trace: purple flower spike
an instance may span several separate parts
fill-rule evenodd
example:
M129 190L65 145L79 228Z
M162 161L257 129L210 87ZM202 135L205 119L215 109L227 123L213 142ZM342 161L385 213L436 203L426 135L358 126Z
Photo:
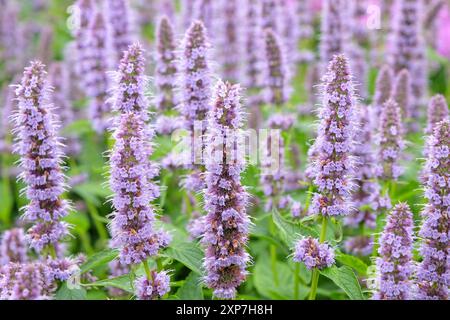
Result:
M409 279L412 274L413 268L412 256L413 242L413 219L412 214L408 205L404 203L400 203L394 207L387 219L387 222L379 241L380 245L378 250L380 257L376 259L377 273L377 290L372 299L379 300L407 300L411 298L411 283Z
M450 181L450 121L447 119L435 125L434 133L429 139L428 143L429 149L429 153L425 167L428 173L428 180L425 186L425 196L428 202L423 211L423 223L420 230L419 235L423 242L420 248L420 253L423 259L418 268L417 276L418 288L418 299L434 299L447 300L449 296L450 276L450 266L449 262L450 256L449 246L450 222L449 218L450 206L450 197L449 193Z
M18 104L18 112L15 119L17 142L15 150L21 157L20 165L23 171L20 177L26 184L26 195L30 202L25 208L24 219L35 224L28 230L27 239L31 247L39 252L46 246L55 244L68 234L67 224L60 220L68 214L68 203L60 197L65 190L64 176L61 169L62 155L59 139L56 134L57 126L55 122L55 116L49 102L49 96L50 90L45 79L46 75L43 64L39 62L32 62L24 71L21 83L17 86L16 93Z
M244 42L245 50L245 84L248 89L258 89L262 87L263 83L264 55L264 43L262 38L263 34L262 27L262 6L260 1L256 0L245 0L245 38Z
M105 5L108 22L111 29L111 34L112 44L116 53L116 59L119 60L132 42L131 31L130 13L130 9L128 6L128 1L122 0L106 0Z
M79 25L74 30L75 43L76 51L76 57L77 63L75 69L75 71L78 78L82 79L87 67L89 70L89 65L84 62L86 52L87 54L88 38L88 30L94 14L94 4L92 0L77 0L76 5L79 12Z
M106 102L109 83L108 75L105 73L109 70L107 61L109 55L106 40L107 29L105 23L104 17L101 12L97 12L93 17L89 27L88 34L87 47L85 57L86 69L83 75L83 79L87 97L90 98L88 114L95 130L100 133L104 132L107 128L108 124L107 116L110 111L110 104Z
M145 68L145 64L144 51L139 43L134 44L129 46L128 50L124 52L123 56L120 62L118 70L115 75L115 82L116 86L113 91L112 104L113 110L120 113L134 113L140 117L145 123L149 118L147 109L149 105L148 101L145 95L145 88L147 84L147 78L144 74Z
M325 216L337 216L351 214L351 202L352 178L354 161L352 157L354 129L354 108L355 100L348 59L343 55L336 55L330 63L328 68L328 72L324 78L323 95L323 105L320 110L319 116L321 120L318 131L318 136L314 147L317 153L314 164L316 174L314 182L319 192L314 195L311 209L313 213Z
M279 27L280 18L279 20L280 11L280 7L278 1L279 0L263 0L262 3L262 25L263 29L270 29L274 31L275 32L279 32L280 26Z
M289 100L290 90L288 82L289 82L289 77L285 58L282 43L280 39L271 29L267 29L264 34L265 38L266 67L265 82L265 98L266 102L279 106L282 105Z
M396 101L400 108L401 112L401 116L402 120L410 118L411 110L410 111L411 89L411 80L409 70L404 69L399 72L395 80L395 81L392 93L392 98Z
M174 91L177 69L175 51L176 48L175 43L173 27L169 20L166 16L163 16L159 22L156 34L157 42L156 67L155 76L155 82L157 89L157 94L155 98L155 104L157 109L162 112L165 111L169 111L174 108L177 104L176 96Z
M324 243L320 243L317 239L310 237L301 239L296 243L295 248L294 256L293 260L300 263L300 262L304 263L306 267L310 270L315 269L313 268L322 269L332 266L335 262L335 255L333 250L328 244Z
M170 276L165 271L159 272L151 271L151 281L144 276L137 279L135 283L136 289L136 295L139 300L154 300L162 297L170 291Z
M375 91L373 99L373 106L375 114L374 115L376 119L373 125L378 128L378 123L383 107L383 106L392 95L392 88L394 84L394 74L392 70L389 66L385 65L381 69L377 77L375 87Z
M411 108L411 116L416 119L419 115L419 111L418 107L421 105L427 86L426 45L422 35L423 33L423 5L421 0L398 0L394 8L395 10L393 25L393 33L390 54L391 64L395 72L399 72L405 68L410 72L412 84L412 91L414 98Z
M446 99L443 95L436 95L431 98L429 103L428 110L428 116L427 127L425 131L428 135L433 134L437 123L441 121L449 119L449 110Z
M11 262L14 263L24 263L28 261L27 252L27 245L24 230L20 228L16 228L4 231L0 243L0 266Z
M224 299L231 299L235 297L237 288L245 279L247 275L246 267L250 257L245 248L248 238L250 221L246 213L247 195L245 190L240 181L240 175L245 165L241 152L238 147L239 133L242 123L240 99L240 86L218 81L213 106L209 116L208 147L206 166L206 187L204 195L206 215L205 222L205 230L202 241L206 248L204 265L207 273L205 280L207 286L213 289L213 293L216 297Z
M344 0L324 0L322 6L320 53L321 69L325 70L328 63L332 60L334 55L341 54L345 54L346 50L345 46L349 39L348 29L346 23L348 20L348 3Z
M120 263L125 264L137 264L158 253L158 250L166 245L158 232L154 231L155 211L150 203L154 198L156 186L149 181L147 170L150 166L148 158L151 147L146 125L138 115L128 112L120 115L119 121L114 136L116 142L110 158L111 168L110 186L114 193L113 204L115 210L111 227L114 242L120 251Z
M369 256L372 254L373 248L373 237L365 236L357 236L347 239L344 244L345 250L345 251L351 254L359 256Z
M193 16L194 20L198 20L201 21L206 29L206 32L209 33L212 31L215 11L215 7L217 0L194 0L195 2L193 8ZM186 26L188 29L192 21L190 21L189 25Z
M378 154L378 160L379 164L376 170L377 176L384 180L397 179L402 174L403 170L398 164L399 159L402 151L405 147L405 143L403 139L403 128L401 120L401 112L397 103L390 98L383 106L380 118L379 136L377 140L379 149Z
M204 121L210 108L211 82L211 74L208 59L208 52L210 45L206 37L206 30L202 22L195 20L187 31L182 46L182 52L181 61L179 69L181 75L180 84L180 90L182 95L181 108L181 114L185 117L186 123L186 129L193 132L195 121Z

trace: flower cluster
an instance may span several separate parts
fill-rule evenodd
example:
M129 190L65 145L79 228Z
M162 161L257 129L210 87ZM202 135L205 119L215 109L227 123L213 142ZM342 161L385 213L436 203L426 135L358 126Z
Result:
M410 117L411 112L410 108L411 104L411 80L409 71L407 69L403 69L403 70L399 72L395 80L392 91L392 97L397 103L400 109L401 113L401 119L404 121Z
M324 243L320 243L317 239L310 237L301 239L296 243L295 248L293 260L296 262L303 262L308 269L315 269L313 268L321 269L332 266L335 262L335 255L333 250L328 244Z
M432 135L437 124L441 121L449 119L449 110L446 99L443 95L434 95L430 100L428 107L428 111L427 126L425 131L427 135Z
M83 62L85 66L84 68L83 79L86 96L90 99L88 113L89 118L92 122L93 127L96 131L101 133L107 129L108 123L107 116L110 111L110 104L106 101L109 83L107 74L109 53L106 41L107 28L105 22L104 15L100 12L96 12L93 16L87 34L87 42Z
M136 295L139 300L154 300L163 296L170 291L170 276L164 271L159 272L153 271L151 273L151 280L145 277L141 277L137 279L135 283L136 289Z
M383 106L380 118L379 135L377 141L379 149L378 154L378 158L379 164L376 169L377 176L384 180L397 179L402 174L403 170L398 164L399 158L401 156L401 152L405 147L405 143L403 139L403 132L404 132L401 119L401 113L400 109L395 101L390 98Z
M377 273L377 290L372 299L379 300L406 300L411 298L411 283L410 279L413 269L412 259L413 239L413 219L412 214L408 205L404 203L400 203L395 206L388 217L384 230L379 240L380 246L378 250L380 257L376 259Z
M75 65L75 72L77 77L81 80L86 70L85 68L90 68L84 62L88 40L88 31L94 12L95 7L92 0L77 0L76 5L78 12L78 24L77 28L74 28L75 46L76 50L75 59L77 63ZM80 90L81 89L85 89L82 82L80 82L81 86Z
M24 263L28 261L27 252L27 245L23 228L15 228L10 230L6 230L3 234L1 238L0 245L0 266L11 262L14 263Z
M213 294L219 298L230 299L235 297L237 288L245 279L247 275L246 267L250 257L245 248L248 238L250 220L246 213L247 194L240 181L240 175L244 167L244 160L238 148L239 130L242 124L242 120L240 100L240 89L238 85L233 85L219 81L216 88L214 102L209 116L208 147L206 162L206 188L204 194L206 215L205 222L205 230L202 241L206 248L204 265L207 273L205 280L207 286L213 289Z
M450 196L448 191L450 188L450 121L447 119L436 124L433 135L429 137L428 145L429 147L429 153L426 165L426 170L428 173L428 180L425 187L425 197L429 200L423 211L423 223L420 230L419 235L423 240L420 250L421 255L423 259L419 266L417 273L418 283L418 299L438 299L447 300L449 296L448 290L450 285L450 267L449 263L450 255L449 243L450 223L449 219L450 205Z
M372 108L374 119L373 125L377 130L379 125L378 123L381 113L383 109L383 106L392 95L392 90L394 79L394 75L392 69L388 65L384 65L379 72L377 76L375 87L375 91L373 99L373 103Z
M26 184L26 195L30 202L26 207L24 217L28 221L33 222L33 226L27 231L27 239L31 247L40 252L44 247L54 245L68 234L67 224L60 220L68 214L68 203L61 197L65 187L61 164L62 154L59 139L56 134L57 126L55 122L55 116L49 102L49 95L50 91L46 81L46 74L43 64L37 61L31 63L24 71L21 83L17 86L16 93L18 104L18 112L15 118L17 141L14 151L21 156L20 165L23 171L20 177Z
M116 53L116 60L119 60L122 55L128 48L132 41L131 31L130 10L128 6L128 2L124 0L106 0L105 5L106 13L109 24L111 28L111 33L112 45Z
M174 90L177 70L175 49L176 49L173 26L165 15L160 19L156 33L157 50L156 59L155 82L157 89L157 94L154 102L157 109L162 112L172 110L177 104L176 96Z
M373 237L369 236L361 235L359 236L351 237L346 240L344 244L345 251L351 254L353 254L359 256L369 256L372 254L373 250Z
M316 175L314 180L319 192L314 195L311 209L314 213L326 216L337 216L351 213L350 192L352 188L352 170L354 162L352 157L354 129L354 99L353 86L347 58L343 55L335 55L328 68L328 72L324 78L323 97L323 104L319 114L321 120L318 131L318 135L315 145L318 154L314 162Z
M270 29L266 29L264 35L265 39L266 67L266 71L264 76L265 80L265 102L279 106L284 104L289 99L290 91L288 83L289 79L287 67L282 44L280 39L275 32Z

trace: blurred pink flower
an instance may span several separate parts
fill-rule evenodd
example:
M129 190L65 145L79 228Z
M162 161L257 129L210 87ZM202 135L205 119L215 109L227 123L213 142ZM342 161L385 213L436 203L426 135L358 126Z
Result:
M449 59L450 59L450 43L448 40L450 37L450 10L449 6L442 9L438 19L438 32L437 49L440 54Z

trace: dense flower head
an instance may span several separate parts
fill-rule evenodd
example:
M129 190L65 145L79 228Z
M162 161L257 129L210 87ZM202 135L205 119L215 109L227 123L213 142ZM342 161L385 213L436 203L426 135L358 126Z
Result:
M412 92L415 98L412 104L411 116L415 118L418 116L418 107L422 101L425 92L427 87L426 60L426 46L422 35L423 31L423 1L419 0L398 0L394 7L395 13L393 19L393 33L390 54L391 64L395 72L399 72L403 69L407 69L410 73L412 82Z
M275 32L279 32L279 22L281 21L279 17L280 13L280 9L279 4L277 0L262 0L262 25L263 29L270 29L274 31Z
M240 64L242 52L242 41L241 36L242 32L239 27L242 19L240 15L241 11L239 1L235 0L214 0L218 2L216 10L222 14L220 18L215 19L215 30L217 37L214 43L217 47L218 60L220 61L222 78L228 81L237 82L240 78Z
M208 33L212 32L213 26L214 17L217 12L215 5L217 1L211 0L194 0L193 11L193 20L197 20L201 21L206 29L207 34ZM193 21L189 21L189 25L185 25L187 30Z
M410 117L411 109L410 111L411 99L412 95L411 94L411 80L409 71L407 69L403 69L397 74L392 91L392 97L397 103L400 109L401 113L401 118L403 122Z
M378 125L378 121L384 105L392 95L392 89L394 81L394 74L390 66L384 65L380 70L376 78L375 91L373 99L373 106L375 114L373 115L376 117L374 125L376 128Z
M131 28L130 13L130 9L128 6L128 1L122 0L106 0L105 4L106 14L111 30L111 34L112 44L116 53L116 59L118 60L128 48L132 43Z
M204 121L210 108L211 82L211 76L208 59L208 50L210 46L206 36L206 29L201 21L194 21L186 33L182 45L181 59L179 68L180 76L180 89L182 97L180 110L186 121L186 129L192 132L195 121Z
M81 63L85 64L82 82L83 80L86 96L90 99L89 104L88 115L92 123L95 130L100 133L107 129L107 115L110 110L109 103L106 101L109 83L107 74L105 73L109 70L108 64L109 52L106 40L107 30L104 17L101 12L96 12L93 16L87 32L87 41L85 50L84 59Z
M151 279L149 279L145 276L140 277L135 281L136 291L136 295L139 300L154 300L163 296L170 291L170 277L166 271L157 272L152 270L151 275Z
M356 236L348 238L344 243L344 245L345 251L351 254L359 256L369 256L372 254L373 248L373 238L374 237L361 235L362 236Z
M244 167L244 160L239 148L239 130L242 124L242 120L240 100L240 87L219 81L216 88L214 101L209 117L209 126L207 134L208 147L206 163L206 188L204 192L205 206L207 213L205 220L205 231L201 242L206 248L204 265L207 273L205 280L206 285L213 289L213 293L216 297L226 299L234 298L236 294L236 289L245 279L247 275L246 267L250 257L245 248L248 238L250 221L246 213L247 194L240 181L240 175Z
M24 263L28 261L27 252L27 245L23 228L14 228L9 230L4 231L0 243L0 266L11 262L16 263Z
M407 300L411 298L411 283L410 278L413 271L412 255L413 243L413 229L414 227L412 214L408 205L404 203L400 203L395 206L389 215L382 234L379 240L380 246L378 250L379 256L376 261L377 271L377 289L372 299L379 300Z
M275 32L270 29L266 29L264 34L265 42L265 48L266 58L265 56L266 69L264 77L265 79L265 102L276 105L281 105L288 101L290 93L288 69L287 68L283 45L281 40Z
M379 209L388 206L389 203L380 195L380 187L376 180L376 156L375 151L372 145L373 136L370 124L370 115L368 111L368 107L359 104L355 110L356 115L355 119L358 125L354 139L353 155L355 159L354 168L355 187L352 193L352 201L356 210L350 215L345 217L344 221L345 225L357 228L361 225L372 229L375 228L377 213Z
M244 82L247 87L251 89L259 89L263 84L264 56L264 43L262 38L263 34L262 25L262 6L260 1L256 0L245 0L245 29L244 27L245 34L244 44L245 50L245 78Z
M121 113L114 136L115 144L110 158L111 168L110 186L114 194L113 201L114 210L111 230L114 242L120 251L120 263L125 264L139 263L157 254L159 249L166 246L170 240L164 232L156 231L154 227L155 215L154 208L150 203L158 193L157 186L150 181L147 171L150 165L148 157L151 147L148 130L141 116L131 112Z
M427 126L425 132L430 135L434 133L434 129L439 122L445 120L449 120L449 110L446 99L443 95L434 95L430 100L428 107L428 113Z
M32 262L23 264L15 263L8 263L7 265L0 267L0 300L46 300L50 299L56 290L56 284L50 268L44 262Z
M88 32L89 26L92 20L93 15L95 11L95 3L91 0L77 0L76 5L79 12L78 20L78 24L77 28L73 28L74 32L76 54L75 54L77 62L75 68L76 75L81 79L81 78L86 70L85 68L89 66L84 63L88 39Z
M348 7L345 0L324 0L322 8L321 30L320 53L321 69L325 70L328 63L332 60L334 55L342 54L346 54L346 46L348 39L348 29L346 26L347 21Z
M43 63L37 62L32 62L29 67L25 68L21 84L17 85L16 93L18 104L18 112L15 118L17 141L14 151L21 156L20 165L23 171L19 177L26 183L25 193L30 202L25 208L24 219L33 223L27 234L27 239L31 247L40 252L46 245L54 245L65 236L68 232L66 223L60 220L68 214L68 204L61 197L65 187L61 164L62 153L60 149L60 143L56 133L57 128L55 116L51 106L48 102L50 90L46 81L46 74Z
M174 90L177 72L176 57L175 49L176 49L173 27L167 16L163 16L159 21L156 33L157 50L156 55L156 60L155 83L157 88L157 92L154 103L155 103L157 109L161 111L167 111L173 109L177 104L176 96Z
M316 239L311 237L307 237L299 240L296 244L293 259L296 262L303 262L307 268L311 270L312 268L323 269L332 266L335 262L335 255L333 249L329 245L325 243L321 243Z
M148 114L147 109L149 106L148 100L145 95L145 88L147 84L147 78L144 74L145 68L145 64L144 51L142 47L139 43L134 43L128 47L128 51L125 51L119 65L118 70L115 75L115 79L116 85L113 91L112 104L114 111L122 113L134 113L139 114L143 121L148 121Z
M323 95L323 105L319 112L320 121L317 140L314 144L317 149L317 157L314 162L316 173L314 183L319 191L314 195L311 209L313 213L328 216L346 215L351 213L351 201L350 193L352 189L352 170L354 163L352 155L354 130L354 115L355 101L352 81L347 58L343 55L335 55L328 68L328 72L324 78Z
M429 138L428 145L430 149L425 167L428 173L428 178L425 188L425 196L428 201L422 213L423 221L419 234L422 241L420 252L423 259L419 266L417 274L418 281L418 299L438 299L447 300L449 296L448 290L450 285L450 266L449 262L450 256L449 242L450 226L449 216L450 212L450 196L448 191L450 188L450 122L448 119L440 122L436 125L433 135Z
M395 180L402 174L403 168L398 163L402 151L405 147L405 143L403 139L403 132L404 132L401 119L401 112L397 103L394 100L390 99L385 103L384 103L380 117L379 136L377 137L378 151L378 164L376 170L377 176L384 180L394 179Z

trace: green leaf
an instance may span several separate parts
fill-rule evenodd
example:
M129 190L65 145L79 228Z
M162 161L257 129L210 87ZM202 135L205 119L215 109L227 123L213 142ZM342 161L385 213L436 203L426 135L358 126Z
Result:
M294 299L294 276L293 272L286 263L278 262L277 263L278 283L275 282L274 276L270 264L270 260L266 254L258 258L253 272L254 274L254 285L259 294L266 298L275 299ZM304 299L307 295L310 289L304 285L299 285L299 298Z
M80 119L82 120L78 120L74 121L66 126L63 131L64 134L75 134L79 135L83 134L90 133L93 131L91 123L88 120L84 119Z
M103 186L100 182L96 183L97 182L88 182L75 186L72 190L82 198L88 202L93 204L97 206L100 206L104 200L106 198L111 195L111 191L107 188Z
M81 267L81 273L84 273L97 267L100 266L104 265L115 259L118 255L118 253L116 249L108 249L103 251L102 251L91 256Z
M317 238L319 237L319 234L314 230L308 227L301 224L296 224L288 221L281 216L277 210L273 210L272 216L273 220L279 231L279 235L283 241L288 247L292 247L296 241L299 237L299 235L304 236L311 236Z
M131 293L135 293L134 292L132 284L132 281L129 274L128 274L116 277L97 281L91 283L83 284L83 286L102 287L113 287L118 288Z
M174 244L168 248L164 251L163 256L169 257L174 259L180 262L190 269L196 273L200 275L202 274L202 267L203 253L201 249L195 244L191 242L186 242L182 243L178 243Z
M10 182L8 177L4 177L0 184L0 197L1 201L0 210L0 219L5 225L9 225L10 221L10 217L12 209L13 203L13 197L10 186Z
M179 299L186 300L203 300L203 292L202 288L201 277L197 274L193 272L191 272L186 279L184 285L179 288L176 294L176 295Z
M362 293L360 285L353 271L350 267L346 266L339 267L333 266L319 271L320 273L331 280L346 293L351 300L364 300L365 298Z
M64 282L56 293L55 295L55 299L58 300L86 300L86 290L83 288L77 288L69 289L66 282Z
M336 260L342 264L350 267L356 270L360 275L364 276L367 274L367 270L368 266L365 262L358 258L341 252L337 252L336 255Z

